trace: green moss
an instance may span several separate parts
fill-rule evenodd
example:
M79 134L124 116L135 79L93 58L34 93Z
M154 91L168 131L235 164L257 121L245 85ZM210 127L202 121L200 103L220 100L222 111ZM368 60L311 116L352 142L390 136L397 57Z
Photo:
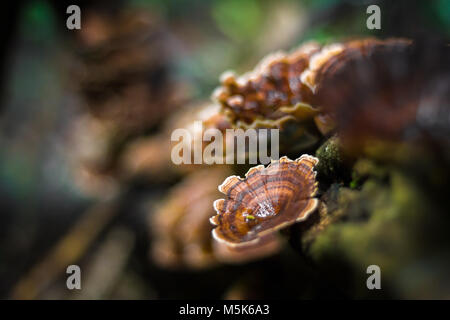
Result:
M343 193L339 195L338 208L344 211L345 218L329 226L317 236L309 251L312 258L320 265L326 264L337 259L344 262L352 275L356 288L357 295L364 296L368 294L363 280L367 266L374 264L380 266L385 283L390 283L409 265L435 249L435 242L426 240L425 224L430 223L430 216L429 209L432 205L425 196L417 182L398 171L392 170L388 173L389 183L372 177L364 183L359 192L353 191L353 196L346 198ZM366 219L357 219L358 216L366 216Z
M318 177L319 181L341 182L345 180L350 176L346 159L345 160L340 146L340 140L336 137L332 137L326 141L318 148L316 152L316 156L319 160L316 170L318 173Z

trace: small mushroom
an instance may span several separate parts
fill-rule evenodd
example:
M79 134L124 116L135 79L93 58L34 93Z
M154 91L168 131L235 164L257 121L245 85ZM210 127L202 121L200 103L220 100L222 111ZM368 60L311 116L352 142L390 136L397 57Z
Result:
M324 49L312 57L310 61L318 61L302 74L302 79L314 92L312 104L322 110L328 118L322 118L321 125L332 128L336 125L338 131L344 135L344 140L350 137L352 141L363 139L376 132L386 136L396 135L414 116L414 111L409 105L417 89L417 81L412 44L411 40L401 39L378 40L369 38L347 42L343 44L330 46L335 49Z
M229 247L234 248L265 243L265 239L276 231L306 219L318 206L318 201L315 197L318 185L315 179L316 173L313 169L318 162L317 158L307 155L303 155L294 161L284 157L277 161L273 161L266 168L262 165L251 168L242 180L239 176L230 176L219 186L219 190L226 195L226 199L220 199L213 202L217 214L210 219L211 223L217 227L213 229L212 234L217 241L225 244Z
M311 57L309 68L302 73L301 79L315 93L309 103L323 112L320 117L315 117L316 124L321 132L329 132L335 128L347 149L357 152L364 149L367 141L378 141L395 142L411 140L423 136L417 120L420 111L430 114L438 112L434 101L439 101L438 105L446 104L444 90L438 92L450 75L450 47L439 43L421 43L406 39L395 38L382 40L368 38L326 47ZM436 94L439 98L430 103L424 103L424 109L419 108L420 104Z
M238 77L233 72L227 71L221 77L222 86L216 89L213 96L222 106L223 112L227 115L234 126L241 127L281 127L288 120L304 120L312 117L318 112L305 102L311 94L311 90L306 85L300 81L300 75L308 66L310 56L319 50L319 46L314 43L308 43L289 53L279 52L269 55L258 64L254 70Z

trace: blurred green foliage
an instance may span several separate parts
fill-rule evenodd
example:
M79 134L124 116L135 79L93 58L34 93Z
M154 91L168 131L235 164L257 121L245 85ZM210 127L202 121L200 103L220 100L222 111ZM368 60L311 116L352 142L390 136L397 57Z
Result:
M47 1L36 0L31 2L27 3L23 11L22 16L20 22L20 32L29 39L38 42L48 42L53 40L55 35L55 24L56 24L54 12L52 8Z
M238 0L221 0L216 1L212 9L212 15L220 30L225 34L234 40L242 42L253 38L261 27L263 16L262 8L259 2L255 0L248 0L244 1Z

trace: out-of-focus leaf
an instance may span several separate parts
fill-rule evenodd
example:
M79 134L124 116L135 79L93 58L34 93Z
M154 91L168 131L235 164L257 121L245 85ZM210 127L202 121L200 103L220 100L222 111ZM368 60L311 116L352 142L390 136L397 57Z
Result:
M219 29L225 34L234 40L239 41L246 40L254 37L261 25L263 17L261 5L256 0L247 0L243 1L239 0L224 0L216 2L212 9L212 15Z

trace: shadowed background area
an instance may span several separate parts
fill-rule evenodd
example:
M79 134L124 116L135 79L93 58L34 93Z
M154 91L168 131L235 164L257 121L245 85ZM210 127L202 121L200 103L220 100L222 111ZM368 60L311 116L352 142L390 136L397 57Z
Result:
M226 299L275 298L450 298L449 251L450 204L448 197L450 171L449 65L430 67L450 37L450 1L254 0L179 0L83 1L17 0L2 11L0 121L0 299L136 299L215 298ZM277 50L291 50L308 41L325 44L367 37L401 37L413 39L420 47L408 66L437 71L424 103L442 106L438 113L422 119L425 133L405 130L401 139L425 135L417 150L406 143L374 145L360 153L349 152L348 161L341 159L335 136L320 136L303 149L288 139L285 154L294 159L306 151L322 160L318 172L320 198L325 205L310 222L316 227L296 225L280 233L286 243L276 253L246 261L220 258L212 241L209 219L214 213L212 202L222 196L216 189L228 175L245 173L249 166L174 166L170 159L172 130L186 126L196 119L208 119L207 126L223 129L230 125L213 108L210 97L224 71L232 69L241 74L250 70L266 55ZM366 291L366 267L372 263L382 266L383 291ZM82 290L67 290L65 268L74 263L82 269ZM356 104L363 99L356 92L353 106L336 117L341 123L378 116L378 111L359 116ZM380 31L366 29L367 5L379 4L382 14ZM66 7L76 3L81 9L81 30L66 29ZM361 120L361 124L339 134L355 137L369 125ZM364 106L376 111L379 100ZM393 95L409 89L408 84L404 84ZM342 91L351 84L341 81ZM364 79L369 69L360 68Z

